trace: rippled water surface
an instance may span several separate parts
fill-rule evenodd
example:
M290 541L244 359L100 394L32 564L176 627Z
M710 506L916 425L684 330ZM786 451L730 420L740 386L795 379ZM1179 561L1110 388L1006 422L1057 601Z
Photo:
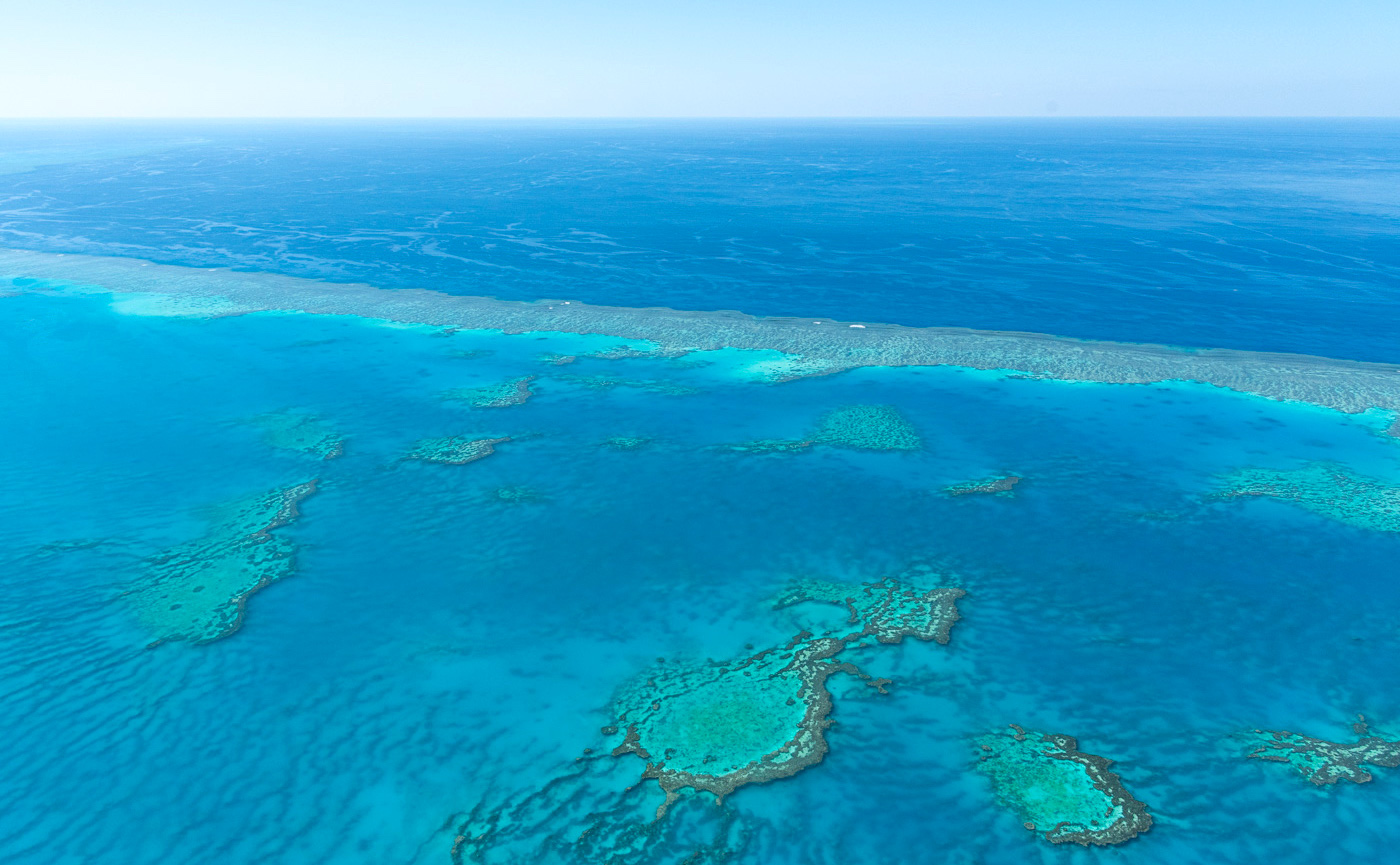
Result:
M761 373L775 353L731 350L645 357L648 345L609 336L462 330L313 314L168 315L169 307L6 273L0 281L0 692L0 861L23 863L344 862L1160 863L1383 862L1399 840L1400 770L1373 767L1374 781L1318 786L1287 765L1247 758L1256 728L1351 743L1359 712L1385 741L1400 740L1400 444L1384 411L1351 415L1184 382L1132 385L1042 380L1012 371L875 367L775 384ZM1396 361L1396 128L1363 123L696 127L203 127L119 133L4 127L19 164L0 178L0 240L11 246L506 296L976 326ZM882 694L849 671L833 675L826 759L787 778L741 787L723 800L687 791L656 821L663 794L637 755L610 756L623 686L846 627L837 606L774 606L796 579L861 582L887 578L966 590L948 640L852 645L841 658L890 683ZM1114 848L1051 844L1026 829L978 769L979 739L1014 725L1076 737L1082 752L1102 756L1153 817L1151 830ZM252 574L271 580L248 593L239 627L203 643L176 633L209 592ZM490 453L457 465L414 459L451 439L495 442ZM247 517L261 496L316 480L293 514ZM948 488L1012 476L1011 489L952 496ZM150 600L188 576L179 610ZM1243 495L1237 477L1276 479Z

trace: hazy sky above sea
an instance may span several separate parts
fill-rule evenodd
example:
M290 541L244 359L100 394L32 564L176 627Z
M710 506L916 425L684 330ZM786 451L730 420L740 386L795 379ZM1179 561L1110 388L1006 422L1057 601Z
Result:
M1070 115L1400 115L1400 3L1395 0L1147 0L705 0L514 0L485 3L468 0L248 0L220 3L207 0L51 0L36 2L4 2L0 47L0 116L795 116Z

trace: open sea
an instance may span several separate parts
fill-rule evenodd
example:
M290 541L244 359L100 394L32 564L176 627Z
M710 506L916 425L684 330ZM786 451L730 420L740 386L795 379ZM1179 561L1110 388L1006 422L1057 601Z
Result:
M1400 831L1400 121L338 123L0 123L0 862L33 865L597 863L1299 865L1392 861ZM1122 383L1100 368L1073 379L1022 366L858 363L830 374L763 346L692 348L646 332L651 306L693 311L700 326L774 316L829 329L824 356L862 356L847 322L1048 334L1102 343L1230 349L1346 360L1395 394L1341 412L1345 394L1284 401L1185 378ZM1049 757L1005 782L980 743L1011 726L1075 738L1079 752L1113 761L1093 793L1143 804L1152 826L1115 843L1061 843L1038 815L1069 807L1054 774L1082 763ZM759 662L872 624L858 603L890 578L915 593L962 589L946 643L916 632L846 641L836 657L765 679ZM386 315L301 312L267 302L285 285L357 298L500 298L542 324L501 330ZM624 308L628 334L556 330L545 314L566 302ZM750 759L764 770L721 797L671 776L694 754L691 776ZM834 601L782 602L811 581L848 585ZM1274 730L1309 737L1292 765L1268 750ZM1343 776L1320 784L1321 753ZM936 347L941 332L897 331Z

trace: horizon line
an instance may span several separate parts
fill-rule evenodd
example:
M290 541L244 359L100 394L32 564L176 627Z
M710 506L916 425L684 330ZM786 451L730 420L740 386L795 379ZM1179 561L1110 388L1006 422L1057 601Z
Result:
M556 122L561 121L608 121L631 122L672 121L853 121L919 122L965 120L1065 121L1070 120L1317 120L1400 120L1400 114L1300 114L1056 114L844 115L314 115L0 115L0 122L49 121L416 121Z

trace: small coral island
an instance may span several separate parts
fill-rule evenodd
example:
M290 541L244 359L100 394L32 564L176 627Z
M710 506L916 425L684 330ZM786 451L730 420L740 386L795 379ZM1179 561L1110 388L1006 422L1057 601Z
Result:
M174 548L152 558L142 579L124 594L135 607L140 622L156 637L152 644L177 640L205 643L233 634L242 623L247 599L261 588L292 573L295 547L291 541L270 533L293 522L299 515L299 504L316 491L315 479L222 507L215 526L206 536Z
M1029 730L1011 724L1008 731L983 736L976 741L983 752L977 768L990 778L998 800L1018 814L1027 829L1038 833L1052 843L1077 843L1085 846L1118 844L1148 830L1153 823L1144 806L1123 787L1116 773L1108 771L1109 759L1077 751L1077 741L1072 737Z
M664 663L623 687L614 700L617 723L604 729L605 734L623 733L623 742L613 750L614 756L634 754L648 761L642 778L655 780L667 796L657 811L660 817L685 788L709 792L722 799L742 785L785 778L821 761L828 750L825 734L833 706L827 680L836 673L854 674L882 692L889 681L870 677L837 656L855 645L898 642L907 636L946 644L957 617L956 601L965 593L959 588L941 588L923 592L889 579L862 585L824 581L803 581L792 586L774 601L778 608L809 602L840 604L850 611L849 627L819 636L802 630L785 645L726 662Z
M1370 782L1374 777L1365 765L1387 768L1400 768L1400 741L1391 741L1371 734L1363 715L1352 726L1359 740L1348 744L1336 743L1286 731L1255 730L1249 735L1254 748L1247 756L1256 759L1289 764L1314 784L1320 786L1331 785L1342 779L1358 783Z

